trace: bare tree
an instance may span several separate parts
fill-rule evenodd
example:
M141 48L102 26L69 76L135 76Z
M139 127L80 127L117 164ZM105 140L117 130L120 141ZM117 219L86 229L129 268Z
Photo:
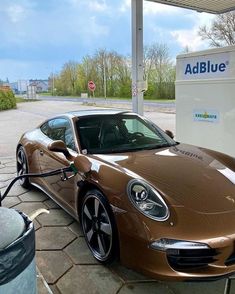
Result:
M203 40L209 40L210 42L210 46L215 47L220 47L228 45L234 45L235 43L235 12L230 12L228 13L227 13L216 16L210 27L204 26L200 27L199 30L198 34L202 37Z

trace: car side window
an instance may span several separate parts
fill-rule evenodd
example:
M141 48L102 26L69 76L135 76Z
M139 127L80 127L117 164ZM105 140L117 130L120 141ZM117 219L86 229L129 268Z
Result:
M43 133L47 136L49 135L49 129L48 122L47 122L43 124L40 128Z
M45 123L41 126L41 131L47 136L51 139L55 141L56 140L61 140L65 143L67 147L73 150L76 150L75 145L74 137L73 133L72 128L69 121L67 119L63 118L57 118L49 121Z

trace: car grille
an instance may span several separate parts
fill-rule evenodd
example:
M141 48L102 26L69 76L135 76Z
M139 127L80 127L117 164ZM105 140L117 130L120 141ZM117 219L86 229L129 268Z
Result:
M180 249L174 250L169 249L168 251L167 249L167 255L168 261L171 267L174 269L178 271L184 271L198 269L203 268L209 266L207 265L216 261L216 255L218 254L215 249L194 249L196 250L188 249Z

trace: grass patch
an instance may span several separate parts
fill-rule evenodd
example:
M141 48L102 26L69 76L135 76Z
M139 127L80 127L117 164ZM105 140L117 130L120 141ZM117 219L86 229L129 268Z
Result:
M176 101L173 99L168 99L170 100L164 99L145 99L144 97L144 102L153 102L168 103L173 103ZM108 97L105 99L110 100L118 100L122 101L123 100L128 101L126 100L131 101L132 101L132 98L118 97ZM99 99L104 99L105 98L101 98ZM93 98L92 96L91 99ZM89 97L88 99L90 99ZM100 98L96 98L98 99Z
M28 102L32 102L39 101L38 99L29 99L21 97L16 97L16 103Z
M144 102L151 102L168 103L174 103L175 101L175 99L145 99L144 97ZM123 100L127 100L131 101L132 99L133 98L125 97L107 97L106 100L118 100L122 101ZM56 95L57 98L61 97L62 98L69 98L73 99L82 98L79 96L70 96L66 95L64 96ZM93 96L84 99L90 100L88 99L92 100L93 98L98 99L105 100L105 99L104 97L91 97ZM55 95L53 96L49 93L40 93L39 96L47 96L54 97Z
M40 94L38 95L45 96L52 96L52 93L50 92L42 92L37 94Z

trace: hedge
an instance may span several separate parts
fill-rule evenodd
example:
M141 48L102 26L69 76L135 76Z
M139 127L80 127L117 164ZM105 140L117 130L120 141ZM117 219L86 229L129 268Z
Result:
M0 88L0 111L2 110L13 109L11 108L16 108L16 99L12 91L8 90L10 91L2 90Z

